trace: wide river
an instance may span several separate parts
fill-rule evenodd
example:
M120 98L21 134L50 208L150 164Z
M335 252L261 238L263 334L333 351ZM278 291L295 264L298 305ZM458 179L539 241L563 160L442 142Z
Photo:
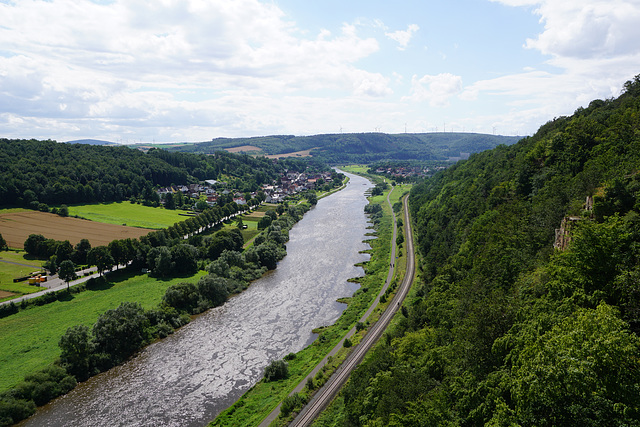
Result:
M316 339L311 329L334 323L346 307L335 299L352 295L358 286L346 281L350 278L363 275L363 270L353 264L368 260L368 255L359 253L369 247L364 241L368 224L363 209L367 202L363 192L372 186L368 180L348 173L350 181L345 189L319 201L290 232L290 240L287 244L287 255L278 265L277 269L256 281L243 293L232 298L224 305L204 313L172 335L149 346L127 363L90 379L66 395L45 406L21 426L203 426L234 402L262 377L264 367L271 361L302 349Z

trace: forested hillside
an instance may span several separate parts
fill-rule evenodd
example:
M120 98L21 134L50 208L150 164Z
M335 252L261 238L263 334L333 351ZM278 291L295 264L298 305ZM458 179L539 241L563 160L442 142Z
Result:
M476 154L413 189L410 199L421 259L419 266L421 280L399 326L384 339L375 353L355 372L343 394L345 415L349 425L385 425L402 426L435 425L609 426L640 425L640 174L640 75L626 85L619 99L598 100L568 116L553 120L519 143ZM555 232L565 216L571 216L567 228L571 241L564 250L554 248ZM584 203L593 195L593 209Z
M60 143L49 141L0 139L0 206L24 206L37 208L38 203L61 204L119 201L135 197L147 200L155 194L153 187L193 183L206 179L237 180L241 185L236 188L241 191L256 191L261 184L271 182L282 170L305 170L306 164L297 159L285 159L277 162L264 158L254 158L249 156L220 152L212 156L168 152L164 150L152 149L147 153L127 147L113 147Z
M284 135L249 138L220 138L196 144L170 148L170 150L199 153L210 153L229 148L245 146L255 147L263 154L279 154L310 150L314 158L327 163L336 164L369 163L382 160L446 160L450 157L459 157L461 153L474 153L493 148L501 144L509 145L515 143L520 137L501 136L471 133L451 133L390 134L375 133L325 134L309 136Z

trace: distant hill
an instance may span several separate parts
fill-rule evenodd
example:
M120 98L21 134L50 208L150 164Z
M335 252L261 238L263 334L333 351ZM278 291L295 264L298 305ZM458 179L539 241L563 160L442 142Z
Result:
M67 143L72 144L78 144L97 145L118 145L114 143L113 142L100 140L90 139L80 139L82 140L77 140L67 141Z
M435 133L395 134L373 133L327 134L308 136L278 135L248 138L217 138L209 141L183 146L169 148L167 150L210 154L222 150L274 156L288 154L301 156L310 155L315 158L331 164L344 163L369 163L382 160L445 160L463 157L468 154L484 151L502 145L512 145L522 137L467 133L452 133Z

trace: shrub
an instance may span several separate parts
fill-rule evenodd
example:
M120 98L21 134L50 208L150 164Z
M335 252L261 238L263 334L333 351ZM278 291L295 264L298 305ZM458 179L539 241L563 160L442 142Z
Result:
M287 416L295 409L302 406L306 403L304 398L298 393L294 393L293 395L288 396L283 399L281 406L281 413L283 416Z
M265 370L264 378L266 382L276 381L278 380L287 378L289 374L288 369L288 364L283 360L275 360L268 365Z
M313 377L308 377L306 382L306 386L309 391L314 390L315 386L315 384L313 380Z
M36 406L32 400L17 399L7 395L2 395L0 398L0 426L9 426L29 417L35 412Z

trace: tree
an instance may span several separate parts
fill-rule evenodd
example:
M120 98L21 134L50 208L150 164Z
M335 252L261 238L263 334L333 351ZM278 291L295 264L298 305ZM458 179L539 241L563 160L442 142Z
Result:
M69 328L60 339L58 344L61 350L61 357L62 366L66 369L68 373L75 376L77 380L82 381L86 380L90 375L90 357L92 353L89 328L84 325L77 325Z
M49 257L48 261L45 262L43 266L46 270L48 270L51 274L55 274L57 272L58 268L57 258L56 255L53 255Z
M640 379L640 372L637 368L640 338L628 331L625 322L619 319L615 308L601 303L595 310L585 309L579 310L523 349L515 361L512 372L513 378L512 395L514 399L515 408L522 425L621 425L640 410L640 401L637 390Z
M102 368L108 368L123 361L141 347L145 341L149 338L149 320L145 315L143 309L139 303L123 302L118 308L109 310L101 315L93 326L93 332L95 348L95 352L103 354L103 364Z
M262 243L256 247L256 251L258 255L261 265L266 267L270 270L274 270L276 268L278 259L281 259L280 253L280 249L277 245L272 242L268 241L269 242Z
M130 260L128 251L124 241L118 240L113 240L108 244L108 248L111 255L115 263L118 267L122 264L126 264Z
M201 211L203 211L207 209L208 207L207 201L205 200L198 200L195 205L196 210Z
M207 275L200 279L197 284L198 290L202 297L211 302L214 307L224 304L228 297L227 282L224 278L211 275Z
M197 261L198 251L194 246L186 244L179 244L171 247L171 260L173 264L175 273L178 274L192 274L197 272Z
M70 259L71 255L73 251L73 247L68 239L64 241L60 241L56 242L55 248L55 254L57 258L58 262L63 262L62 261Z
M174 268L175 264L172 260L171 252L169 248L165 246L159 246L151 249L147 256L147 262L151 270L156 274L162 277L165 277L171 273Z
M68 217L69 213L69 211L68 206L67 206L63 204L58 210L58 215L64 217Z
M8 250L8 246L7 243L1 234L0 235L0 251Z
M169 209L174 210L176 207L176 197L175 199L173 193L166 193L164 197L165 201L164 205L166 209Z
M67 283L67 287L69 290L69 282L77 278L77 276L75 271L75 267L74 263L70 260L65 260L60 263L58 274L59 278Z
M34 256L38 256L40 249L40 245L46 240L44 236L40 234L30 234L25 241L24 246L25 251L30 255Z
M283 360L273 360L265 369L264 378L266 382L275 381L289 377L288 364Z
M93 248L88 252L87 259L88 264L96 266L101 276L104 270L111 270L115 263L115 262L107 246L99 246L94 248Z
M175 285L171 285L166 291L162 299L164 303L180 311L184 311L188 313L194 313L199 304L200 298L200 294L197 287L193 284L188 282L183 282Z
M88 253L91 249L91 245L88 239L81 239L79 243L77 243L71 256L71 260L76 264L83 265L87 263L87 257Z
M312 206L317 204L318 200L316 193L312 191L310 191L305 194L305 196L306 198Z

